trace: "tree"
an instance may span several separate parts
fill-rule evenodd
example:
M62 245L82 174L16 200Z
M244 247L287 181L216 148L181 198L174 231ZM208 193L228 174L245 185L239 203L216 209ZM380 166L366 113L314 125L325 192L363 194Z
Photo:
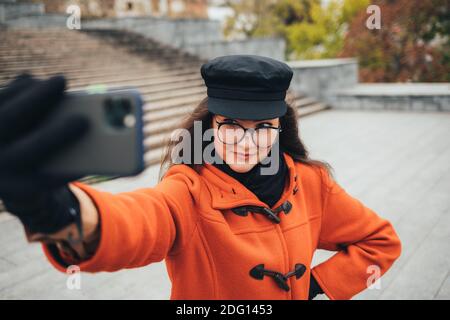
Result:
M279 34L280 23L272 13L277 0L229 0L224 4L233 10L234 14L226 19L224 34L230 38L241 38L263 36L271 36Z
M322 1L318 0L230 0L226 3L232 8L235 14L227 22L225 32L227 36L239 34L245 37L266 36L281 36L287 41L287 59L322 58L335 57L342 50L344 36L349 22L355 15L366 7L370 0L330 0L327 5L322 5Z
M373 3L380 6L382 23L381 29L368 30L364 24L368 16L366 13L360 13L352 22L345 38L343 50L339 56L348 57L355 56L359 58L360 68L360 77L362 81L374 82L409 81L450 81L450 22L449 10L450 2L446 0L418 0L414 1L408 0L378 0Z
M367 7L369 0L346 0L340 1L334 0L325 5L318 1L310 1L308 5L292 7L297 10L297 15L301 19L292 19L292 23L286 24L285 31L285 36L288 40L288 56L292 59L308 59L331 58L336 57L341 51L343 47L344 37L347 30L349 22L357 14ZM279 7L283 7L288 3L293 6L292 2L297 3L301 1L284 1L284 4L280 2Z

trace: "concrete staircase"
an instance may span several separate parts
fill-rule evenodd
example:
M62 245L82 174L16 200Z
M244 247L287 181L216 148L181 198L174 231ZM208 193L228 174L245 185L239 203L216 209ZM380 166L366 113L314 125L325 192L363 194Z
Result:
M109 30L94 30L72 31L61 29L32 29L8 30L0 30L0 87L23 71L28 71L39 77L44 77L62 72L68 79L70 90L80 89L90 85L103 84L113 87L128 86L138 87L146 101L144 117L145 127L145 160L147 166L154 165L160 162L165 140L177 126L182 118L188 114L206 95L206 90L199 71L201 65L204 61L196 57L130 32ZM312 98L303 96L295 96L295 105L301 116L324 110L326 106Z

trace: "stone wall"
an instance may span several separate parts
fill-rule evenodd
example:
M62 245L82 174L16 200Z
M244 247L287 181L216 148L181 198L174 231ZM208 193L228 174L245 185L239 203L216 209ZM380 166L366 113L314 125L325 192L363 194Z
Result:
M300 94L302 94L320 99L326 102L330 93L336 89L352 87L358 83L358 61L355 59L349 58L351 59L335 59L313 60L292 61L288 63L294 71L291 89Z
M208 18L208 0L170 0L169 3L169 9L168 16L174 18L204 18L204 19Z
M450 111L450 83L358 83L358 63L356 59L329 59L324 60L294 61L288 62L294 71L294 75L291 86L292 90L298 93L317 98L334 108L343 109L372 110L396 110L419 111Z
M213 58L221 55L236 54L258 54L274 58L280 60L284 60L285 46L285 41L280 38L270 38L252 39L229 41L224 40L221 25L219 21L203 19L178 19L174 20L165 18L157 18L147 17L141 18L103 19L88 21L83 23L83 28L106 29L122 29L136 32L157 41L170 46L184 50L190 53L195 54L205 59Z
M54 0L32 0L35 2L44 4L46 13L51 14L66 14L67 8L71 5L76 5L80 7L82 17L109 17L115 15L115 4L116 0Z
M136 32L165 44L178 48L182 48L183 49L191 45L198 45L211 42L222 41L223 37L221 25L215 21L204 19L173 19L175 20L164 18L149 18L145 19L129 19L126 21L117 20L113 21L113 29L117 27L114 25L123 26L127 29Z
M45 9L43 4L29 3L16 3L13 1L6 1L4 0L0 2L0 23L4 23L8 20L13 19L19 17L38 14L43 14Z
M12 29L29 28L47 28L51 27L60 28L66 28L67 16L62 15L42 14L44 15L24 16L20 17L6 21L7 27Z
M221 41L188 45L184 47L185 50L204 59L209 59L224 55L239 54L264 55L279 60L284 61L285 57L285 49L286 45L284 40L280 38L252 38L252 39L228 41Z

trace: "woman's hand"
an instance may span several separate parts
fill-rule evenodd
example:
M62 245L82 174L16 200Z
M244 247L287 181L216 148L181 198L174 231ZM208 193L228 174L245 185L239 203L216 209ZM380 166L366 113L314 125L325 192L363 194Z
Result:
M51 176L40 173L40 169L47 160L65 148L78 141L89 128L87 119L81 116L71 116L60 122L52 122L47 119L63 97L66 84L64 77L60 76L53 77L47 80L38 80L28 75L21 75L0 91L0 197L3 201L7 210L18 217L25 227L29 238L36 234L45 235L55 234L71 226L78 226L77 238L81 240L83 233L81 209L79 198L67 184L80 177ZM75 235L71 233L72 239L66 239L75 242Z
M70 259L70 264L79 262L88 259L96 252L100 239L100 224L98 211L94 203L86 193L74 185L70 185L69 187L71 191L77 198L80 205L81 218L82 224L81 229L83 237L81 237L80 231L75 223L71 224L57 232L52 234L34 233L26 232L27 238L29 242L40 241L47 244L56 244L60 251L66 259Z

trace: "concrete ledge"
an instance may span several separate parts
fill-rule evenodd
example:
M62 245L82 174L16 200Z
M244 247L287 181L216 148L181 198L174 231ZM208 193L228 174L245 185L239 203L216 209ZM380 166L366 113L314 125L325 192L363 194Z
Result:
M293 68L296 69L321 68L325 68L357 63L357 60L354 58L344 58L340 59L331 59L309 60L305 60L291 61L287 63Z
M358 83L358 63L357 59L349 58L347 59L336 59L314 60L290 61L288 63L294 71L293 81L292 79L291 89L296 93L310 96L327 102L329 93L338 89L350 88L354 86Z
M422 111L450 111L450 83L412 83L402 84L378 83L376 84L361 84L357 85L352 88L337 90L331 93L328 98L328 102L335 108L344 109L361 109L384 110L399 110Z
M339 90L336 93L342 96L346 95L359 96L421 96L450 95L450 83L374 83L358 84L351 88Z

